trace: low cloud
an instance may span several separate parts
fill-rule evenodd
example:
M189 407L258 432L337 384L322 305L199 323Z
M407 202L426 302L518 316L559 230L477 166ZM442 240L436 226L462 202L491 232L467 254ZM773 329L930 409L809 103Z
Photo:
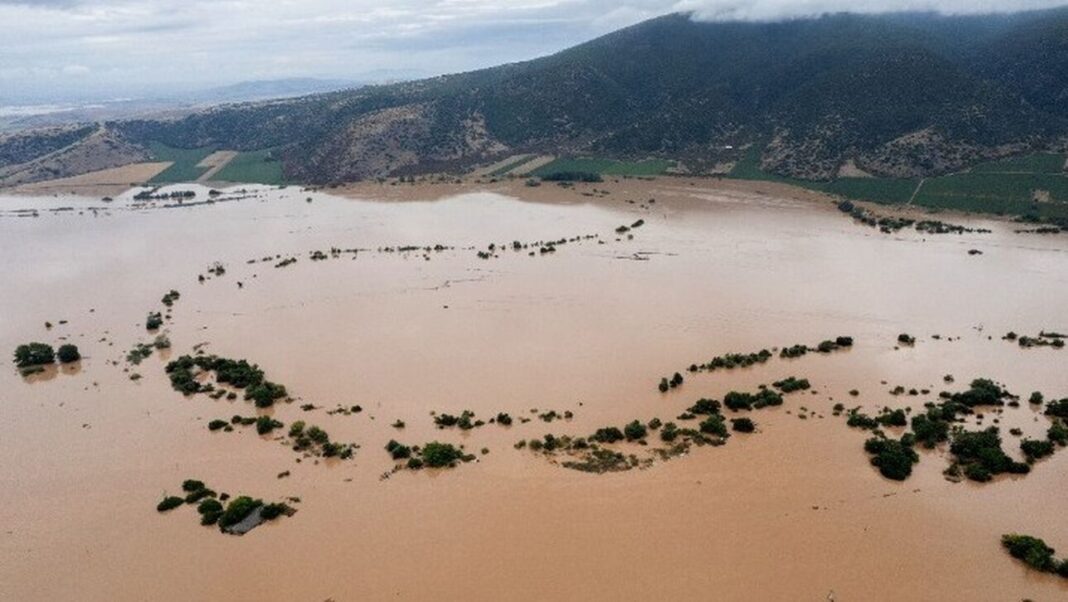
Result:
M760 20L765 21L818 16L825 14L844 12L864 13L913 12L936 12L946 14L980 14L1014 12L1057 7L1065 4L1065 0L879 0L864 2L845 0L681 0L675 4L674 9L681 11L693 12L696 19L705 20Z

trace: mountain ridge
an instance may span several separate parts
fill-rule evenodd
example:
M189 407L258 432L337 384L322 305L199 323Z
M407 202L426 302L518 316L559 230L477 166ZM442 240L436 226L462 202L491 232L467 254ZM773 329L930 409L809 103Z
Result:
M832 180L846 163L886 177L920 177L949 173L986 160L1033 150L1064 149L1068 139L1068 8L1011 14L957 17L920 13L874 15L838 14L779 22L698 22L682 12L658 17L542 58L429 79L279 100L225 105L175 119L140 119L110 122L105 126L135 146L156 142L186 148L209 146L239 150L278 149L287 179L316 184L439 170L457 170L513 153L587 154L621 158L659 157L679 160L693 173L703 173L724 162L736 161L755 144L760 150L761 168L773 174L808 180Z

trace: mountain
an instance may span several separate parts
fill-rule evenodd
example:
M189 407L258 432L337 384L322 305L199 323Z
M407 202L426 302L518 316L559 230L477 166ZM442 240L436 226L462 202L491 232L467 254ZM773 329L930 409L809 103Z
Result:
M113 121L101 126L134 146L157 142L184 148L211 146L239 150L275 149L288 179L320 183L457 168L516 153L589 154L618 158L664 157L679 160L695 174L757 151L764 171L811 180L833 179L847 162L878 176L909 177L948 173L982 161L1032 150L1065 148L1068 135L1068 8L1003 15L949 16L926 13L871 15L839 14L780 22L697 22L685 14L673 14L644 22L547 57L483 70L416 81L277 100L215 107L177 118ZM5 156L5 141L0 138L0 169Z

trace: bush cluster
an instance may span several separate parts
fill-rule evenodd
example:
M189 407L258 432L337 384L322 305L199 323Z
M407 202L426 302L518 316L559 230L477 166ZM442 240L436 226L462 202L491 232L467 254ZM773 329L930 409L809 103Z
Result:
M873 455L871 461L872 465L876 466L884 477L894 480L903 481L911 475L913 465L919 461L918 455L912 448L911 442L905 439L899 440L888 439L884 437L869 438L865 443L865 451Z
M723 403L728 409L734 411L760 409L771 406L779 406L783 404L783 399L782 395L769 389L763 389L755 393L733 391L729 392L724 396Z
M26 368L34 366L46 365L55 363L55 353L51 345L35 342L21 345L15 348L14 357L15 364L19 368Z
M1012 533L1003 535L1001 541L1002 545L1009 553L1013 557L1023 562L1034 569L1044 572L1055 572L1064 577L1068 577L1068 560L1058 560L1054 557L1055 549L1047 545L1042 539L1031 536Z

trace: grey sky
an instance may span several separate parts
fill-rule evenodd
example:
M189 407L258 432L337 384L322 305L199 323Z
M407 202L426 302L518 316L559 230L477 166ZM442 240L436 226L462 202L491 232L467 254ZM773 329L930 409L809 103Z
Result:
M938 10L945 12L984 12L1048 7L1064 4L1066 0L880 0L873 2L835 0L269 0L0 0L0 98L45 98L52 95L139 96L152 89L168 92L180 87L201 87L250 80L301 76L358 79L367 74L398 73L428 75L476 68L543 55L653 16L679 10L691 10L705 19L775 19L837 11Z

